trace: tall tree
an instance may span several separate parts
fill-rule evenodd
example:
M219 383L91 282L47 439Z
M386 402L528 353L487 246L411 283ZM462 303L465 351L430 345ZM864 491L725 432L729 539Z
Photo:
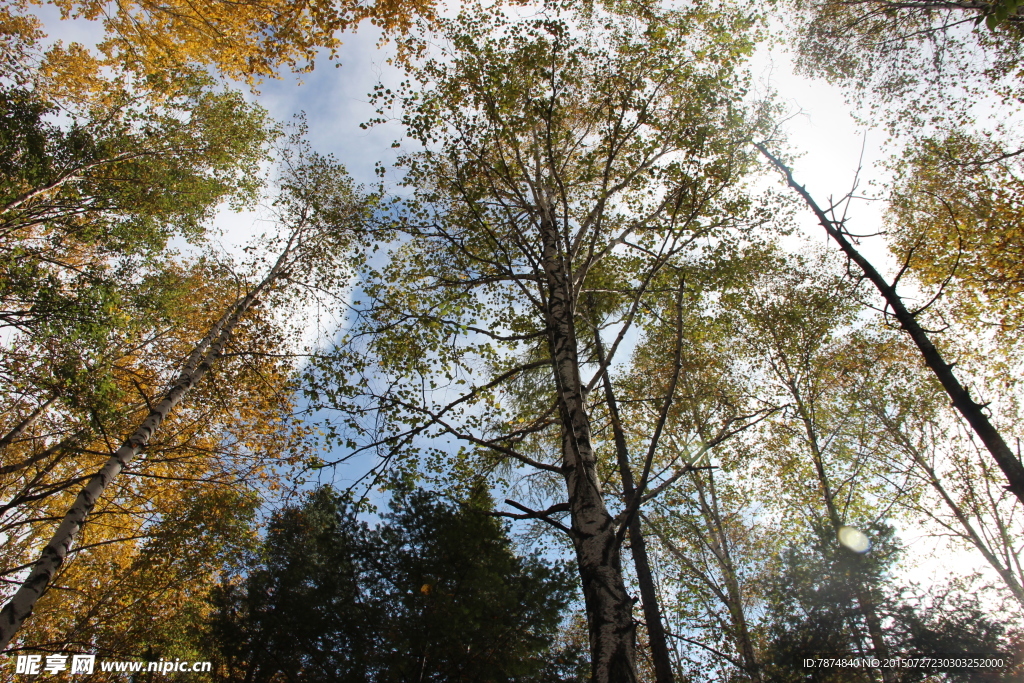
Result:
M789 258L776 249L759 246L733 258L723 260L712 278L688 278L692 322L686 350L686 390L676 403L681 413L673 422L670 442L683 452L717 441L716 434L744 430L714 449L714 466L687 474L644 515L676 586L669 599L675 640L691 646L680 664L692 675L715 680L768 681L758 619L765 599L763 588L771 560L806 523L804 516L820 519L837 531L850 515L861 517L863 463L850 453L873 445L860 440L847 406L841 402L843 383L833 372L845 362L837 361L834 327L852 323L848 288L828 277L808 259ZM657 364L665 355L655 336L645 343L635 382L642 385L665 373ZM681 437L693 433L691 446Z
M734 507L743 496L735 487L743 458L727 457L728 441L773 412L771 405L756 402L746 367L738 366L736 324L720 304L729 291L745 289L749 271L766 268L770 262L762 246L722 244L717 252L698 261L674 264L674 271L686 285L682 292L672 292L659 280L660 297L651 297L646 304L657 312L644 321L644 334L617 386L623 406L617 411L615 392L606 376L604 403L595 405L594 418L599 427L606 412L613 430L618 465L624 479L631 477L632 467L642 471L647 437L660 418L655 407L675 377L676 397L665 422L665 439L654 464L650 491L660 493L647 512L634 521L629 534L652 652L656 647L657 633L649 624L656 619L647 603L658 607L657 589L645 555L649 546L662 560L662 596L668 596L673 625L687 622L691 628L664 633L666 654L682 645L688 656L675 658L684 678L709 672L694 673L686 661L701 658L692 651L707 644L699 640L694 644L695 619L681 619L677 595L691 590L705 598L710 585L714 595L702 604L716 604L728 613L725 626L720 621L705 632L718 650L732 648L743 674L757 680L757 663L747 624L745 599L737 554L744 542ZM680 331L683 342L677 359L666 357ZM712 455L729 474L715 475ZM676 588L678 582L704 582L700 587ZM673 638L675 647L670 647L667 638Z
M673 683L674 677L662 613L660 607L654 578L646 543L641 526L641 518L638 510L628 522L628 537L644 613L644 623L657 683ZM633 473L628 443L609 370L605 370L601 383L615 450L615 460L618 467L623 501L631 501L636 492L636 480ZM595 360L602 367L607 365L599 326L594 325L594 342ZM593 298L588 303L588 308L593 309Z
M575 22L543 10L538 18L517 20L474 6L442 26L447 52L412 71L421 88L404 93L379 92L384 106L401 97L409 136L427 149L401 161L418 199L397 220L398 240L384 266L365 270L360 308L323 384L335 384L331 403L351 415L370 415L353 452L381 447L386 461L413 453L408 444L427 435L460 440L468 447L455 459L442 447L427 448L440 468L450 457L459 469L491 471L503 461L561 478L562 499L543 512L515 503L527 518L547 520L571 538L587 607L594 681L635 681L633 609L621 573L620 545L647 489L665 420L673 402L673 383L656 404L661 417L650 437L632 498L614 514L604 493L610 471L596 456L590 397L639 314L654 278L685 254L699 259L703 243L747 225L750 203L737 185L750 161L741 143L751 133L737 67L751 48L748 19L737 11L684 10L643 22L604 14ZM586 354L592 317L584 301L589 291L611 293L604 324L617 329L600 368ZM531 405L505 400L520 380L538 388ZM569 512L567 525L550 516ZM679 278L667 277L676 292Z
M314 156L301 166L291 168L284 178L284 192L278 201L283 218L291 233L281 242L279 256L262 281L245 289L212 326L204 339L195 347L163 400L153 406L143 394L148 414L122 447L110 455L103 467L90 478L63 519L60 527L32 568L28 577L3 611L3 641L7 644L66 558L73 541L113 478L133 461L175 407L221 357L234 333L246 329L240 322L262 300L271 300L272 289L281 278L294 278L315 288L324 286L326 277L335 283L347 281L342 273L349 239L367 208L356 196L342 169L326 160ZM220 397L228 414L246 414L245 396L232 395L231 376L230 372L224 374L227 391ZM286 390L272 377L263 376L269 386Z
M38 599L48 587L53 576L65 559L75 538L110 481L132 462L164 420L191 388L205 375L221 353L229 335L256 298L283 274L286 261L283 257L256 288L227 311L198 345L187 360L177 380L161 401L151 408L145 420L97 473L89 481L63 519L55 534L32 567L32 571L0 614L0 646L5 648L32 611Z
M771 535L746 522L744 517L753 514L757 506L751 503L748 490L737 480L747 472L741 459L720 450L716 461L722 463L724 474L711 469L695 470L643 514L644 527L651 536L650 546L660 550L665 611L682 679L762 681L762 661L753 630L759 595L754 581L761 573L761 565L772 550Z
M223 200L250 201L260 185L256 169L275 133L260 108L243 103L236 94L218 92L203 78L184 82L162 102L143 108L124 91L114 89L108 102L90 108L46 96L36 87L30 61L8 75L0 100L4 129L0 141L3 169L0 175L0 303L4 340L0 350L0 455L0 531L6 539L0 561L7 599L51 532L51 521L64 515L73 493L111 450L110 434L124 433L165 383L172 368L213 321L194 296L230 297L238 282L209 260L184 262L165 248L172 237L201 241L215 207ZM216 411L216 391L205 394L202 409L180 416L166 435L153 441L141 467L134 468L96 512L96 522L71 556L91 547L91 559L67 563L62 576L74 588L49 596L61 605L23 641L41 645L68 641L84 625L73 621L83 608L101 622L111 596L94 581L101 565L129 563L159 531L154 516L181 510L185 501L217 501L216 489L252 470L240 443L272 419L287 418L291 402L264 389L286 387L288 379L275 362L262 364L260 381L236 360L223 376L260 389L246 411ZM237 342L262 325L265 348L280 342L265 318L250 329L238 329ZM264 454L275 459L290 428L265 442ZM7 47L18 46L19 36L13 34Z
M809 675L828 681L829 672L807 672L798 657L813 652L863 652L884 658L887 653L907 651L923 643L946 640L951 651L1004 647L988 637L1004 629L997 621L984 618L978 603L964 613L964 622L944 623L928 615L928 601L945 599L935 593L925 599L907 595L891 574L898 550L892 541L892 511L921 497L922 483L892 463L902 457L883 433L883 420L863 399L887 366L901 367L903 345L893 342L891 330L879 333L857 317L856 285L829 274L830 264L794 259L791 267L771 273L769 284L742 299L737 307L747 324L743 345L753 351L767 391L776 391L785 408L766 422L766 437L756 447L761 450L760 464L772 469L771 495L761 494L764 515L772 515L787 545L764 598L769 618L755 630L771 640L760 654L768 680L804 680ZM836 680L903 680L904 673L883 668L842 673ZM871 544L866 547L851 541L857 534L851 527L864 531ZM890 397L879 394L883 406ZM964 640L952 646L959 633Z
M1010 448L1002 434L985 410L985 406L975 399L953 371L955 363L949 363L934 343L930 334L918 318L927 306L911 310L897 289L902 270L891 283L857 248L843 220L830 215L817 204L804 187L798 184L789 168L758 142L757 147L785 177L787 182L804 200L827 233L837 244L846 256L875 288L884 301L884 310L890 311L900 327L910 338L917 348L923 361L943 387L955 407L982 442L1007 481L1009 490L1024 504L1024 464Z
M144 111L122 92L103 107L89 109L45 97L35 86L31 59L20 65L4 64L6 81L0 99L4 127L0 148L4 163L0 178L0 299L4 340L0 350L0 429L0 532L6 537L0 567L6 583L5 598L34 557L53 517L60 518L86 473L98 467L96 453L109 446L107 434L124 429L164 380L168 357L182 352L181 337L210 322L185 302L215 281L223 287L223 272L208 262L184 264L164 249L170 237L203 238L206 220L221 200L251 198L259 184L252 175L274 133L261 110L200 80L183 83L176 94ZM123 561L144 545L148 527L155 534L153 503L169 511L184 500L204 500L198 481L205 478L211 488L219 486L236 471L227 457L210 467L218 441L231 452L231 440L247 430L242 424L282 413L280 401L255 399L250 413L211 421L200 429L186 421L177 424L171 439L154 441L144 469L151 480L187 482L171 494L141 496L131 484L118 488L115 507L102 506L91 534L80 546L101 556L116 547ZM68 618L47 620L27 639L38 644L54 643L73 632L72 617L81 605L71 596L86 596L93 616L106 599L87 576L86 563L72 563L79 569L63 576L79 591L61 590ZM4 47L24 56L26 36L11 32Z
M852 325L855 306L852 286L841 278L829 278L807 266L805 271L783 273L768 291L748 302L750 313L748 343L760 355L768 378L781 393L788 408L774 424L786 450L804 462L778 468L811 482L797 504L806 504L824 542L830 542L835 553L848 552L842 544L844 528L861 526L873 520L874 506L865 502L874 496L879 505L885 499L873 485L868 455L879 447L874 432L863 424L871 418L852 409L857 404L845 399L849 383L856 383L860 372L855 364L859 355L868 355L853 335L842 335L837 332L841 325ZM878 609L879 598L872 584L857 572L849 573L848 589L866 626L866 636L875 657L884 658L889 654ZM854 551L845 561L855 569L861 561ZM894 680L892 672L882 668L881 677L887 683Z

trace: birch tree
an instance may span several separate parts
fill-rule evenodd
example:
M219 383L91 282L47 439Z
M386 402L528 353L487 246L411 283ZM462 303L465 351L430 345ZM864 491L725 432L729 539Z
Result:
M632 479L632 470L642 471L650 433L658 423L657 402L675 379L675 399L665 422L665 435L651 474L651 493L658 492L630 529L629 537L651 650L656 658L657 631L650 624L661 622L667 657L682 678L716 675L703 666L709 653L730 652L718 659L723 680L738 674L757 681L758 668L746 616L750 604L740 575L747 538L736 509L743 497L739 480L752 476L730 442L773 413L776 407L756 399L749 371L735 351L743 343L733 319L721 302L748 289L749 273L775 266L769 250L755 241L755 245L729 245L702 261L674 264L685 289L670 293L662 282L647 303L652 313L643 323L644 334L618 381L605 383L604 401L595 405L594 418L600 429L613 431L617 464L624 480ZM707 614L694 615L681 604L712 605L708 628L694 625ZM681 333L683 341L676 364L671 359L675 336ZM650 566L660 565L660 585ZM667 603L662 611L658 596ZM719 621L721 609L729 614Z
M828 529L824 536L837 554L848 553L847 562L854 568L863 563L860 556L843 548L843 527L858 527L877 522L871 505L865 503L871 498L872 472L865 464L869 453L878 448L872 431L864 427L864 417L852 411L850 402L843 402L845 373L834 371L856 353L843 348L845 342L834 330L851 322L850 287L839 278L812 283L807 275L785 278L760 300L755 299L750 320L752 331L748 342L761 353L767 374L782 391L788 407L786 418L775 423L784 442L782 452L797 453L808 462L802 467L779 468L793 472L794 482L800 479L817 494L795 494L794 505L803 503L799 498L806 495L817 525ZM856 600L872 653L880 659L889 655L878 607L879 597L860 571L851 572L849 590ZM892 673L883 668L880 675L886 683L894 679Z
M511 499L509 515L544 521L567 535L574 550L588 614L593 681L636 681L632 604L623 580L619 547L651 481L651 467L674 395L672 385L656 404L657 420L632 497L616 512L609 508L608 479L616 474L597 458L590 397L620 352L656 277L684 256L696 259L718 239L750 224L751 202L738 185L750 161L740 142L751 133L737 67L751 48L748 19L733 11L682 11L640 21L598 14L580 19L542 10L538 18L519 20L473 6L442 26L443 53L411 71L417 87L398 93L379 90L381 109L398 102L410 138L425 148L401 161L417 200L398 213L395 240L383 264L365 269L349 332L331 364L321 364L320 395L348 416L350 458L370 450L413 477L419 467L466 473L467 478L531 470L559 485L561 498L539 511ZM587 351L592 314L585 309L587 293L608 293L599 325L613 330L600 365ZM535 387L535 400L524 406L516 384ZM445 439L462 443L458 451L442 444Z
M770 541L776 538L765 527L745 522L744 517L759 512L760 506L749 498L750 490L738 484L737 477L749 472L729 448L716 449L724 473L710 468L691 472L671 491L662 496L642 517L653 548L659 552L665 613L677 665L683 676L714 680L761 681L763 660L755 630L757 609L761 597L757 581L764 576L764 566L775 547Z
M49 456L36 453L19 463L10 447L35 423L58 411L67 419L57 430L69 439L82 430L82 413L103 412L113 388L110 329L132 322L118 318L131 307L146 319L159 314L161 296L142 296L141 291L157 289L168 295L166 283L182 275L176 263L159 261L171 237L201 240L213 209L223 200L250 201L259 185L256 166L274 132L260 109L244 105L233 93L214 93L203 83L184 84L178 95L142 113L130 98L117 98L106 107L83 111L66 102L46 100L36 89L4 87L0 107L6 128L0 151L5 166L0 178L0 327L6 335L0 358L0 373L8 389L0 400L1 446L8 450L3 475ZM59 125L48 118L59 111L71 117L71 124Z
M921 359L945 390L953 405L980 440L1007 481L1007 488L1024 504L1024 464L1010 448L999 427L985 410L986 405L979 402L954 371L955 362L951 364L934 342L931 334L922 324L920 318L929 305L912 309L896 289L908 266L906 262L895 278L890 281L866 258L856 246L844 220L837 217L834 208L829 215L795 179L790 169L761 143L756 143L758 148L784 176L788 185L804 200L828 235L839 247L863 278L870 282L882 298L885 312L890 312L897 324L909 337L917 348Z
M756 630L770 638L762 653L766 676L795 681L806 676L799 658L812 651L851 651L882 653L908 651L928 641L961 642L952 650L969 651L981 642L999 642L1006 625L988 616L973 596L935 586L916 594L913 587L900 585L894 570L903 553L894 532L896 524L919 521L899 513L923 499L923 482L897 463L905 457L884 434L883 420L863 399L887 367L901 367L907 347L893 332L857 319L856 284L827 274L835 266L795 260L796 270L776 277L763 293L744 299L741 311L751 331L743 337L761 361L766 385L779 392L786 408L767 422L759 459L775 476L759 484L771 487L760 495L767 509L775 510L777 528L785 530L785 549L777 558L763 596L768 616ZM848 672L849 680L900 680L899 672L882 669ZM962 602L962 611L946 616L934 604ZM863 531L869 546L853 544L851 527ZM876 394L884 405L890 397Z
M0 178L0 305L4 338L0 350L0 457L0 530L5 540L0 562L6 600L51 533L50 520L62 518L77 491L115 447L116 435L144 417L148 400L166 384L168 364L177 364L217 315L194 305L193 297L204 296L214 306L238 284L211 259L188 262L167 252L167 242L174 236L201 242L214 207L224 199L250 200L260 184L255 168L275 134L259 108L247 106L230 93L215 92L204 81L183 82L176 94L144 111L123 91L114 92L106 106L91 108L45 97L28 78L22 86L4 85L0 103L5 128L0 150L4 163ZM88 574L103 564L129 564L161 530L151 520L190 501L218 500L211 490L255 472L241 445L270 420L287 416L290 404L266 389L289 382L274 363L262 363L260 382L236 361L224 367L222 378L259 389L245 411L222 410L215 392L200 391L202 409L179 415L161 437L151 441L145 458L108 493L72 558L91 547L90 560L64 564L63 576L76 590L60 590L55 613L68 616L44 620L27 640L36 644L61 642L82 627L71 619L84 603L96 622L106 620L111 598ZM265 438L263 454L274 459L291 430L284 420L280 438ZM235 341L252 340L251 333L262 324L267 347L278 341L263 321L236 331Z
M160 401L150 405L145 419L92 477L78 495L56 532L32 566L28 576L2 612L2 636L5 647L28 616L66 558L88 517L117 475L134 461L163 423L220 359L233 335L240 330L243 319L263 300L269 300L280 281L291 278L314 287L323 286L326 278L334 282L345 282L344 261L350 238L367 208L356 199L342 169L314 156L312 162L292 169L285 177L284 192L277 203L290 231L280 245L279 255L259 282L251 286L222 313L184 362L176 378ZM316 185L316 196L311 188Z
M860 399L876 418L881 435L891 445L879 455L887 459L887 467L892 471L895 485L902 486L908 478L917 482L918 495L901 495L897 502L915 517L934 526L934 532L958 546L977 552L998 578L999 591L1024 607L1024 575L1021 561L1023 520L1014 496L1001 485L1001 473L978 454L978 446L960 424L950 419L941 390L919 376L921 371L889 363L880 364L870 384L864 387Z

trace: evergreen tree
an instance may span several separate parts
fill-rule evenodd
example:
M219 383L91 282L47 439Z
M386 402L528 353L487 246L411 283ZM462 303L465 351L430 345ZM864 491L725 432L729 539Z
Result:
M310 494L301 506L285 508L272 519L259 565L238 585L225 584L212 596L216 608L211 627L223 679L231 681L476 681L548 681L579 680L584 648L556 648L555 641L566 608L574 595L572 575L564 566L514 555L504 527L489 514L490 500L483 494L460 508L442 501L427 492L398 493L382 523L373 528L358 520L352 505L327 486Z
M857 553L834 541L830 528L820 524L806 543L791 545L780 559L779 571L770 582L765 624L768 645L765 655L765 680L779 683L801 681L854 683L878 680L879 671L868 668L807 668L803 659L819 657L851 658L875 656L864 613L858 602L858 586L865 586L880 597L877 608L885 630L886 650L894 657L996 653L1012 653L1012 635L1005 625L987 615L975 596L957 592L911 598L907 587L895 585L889 572L901 552L892 527L878 523L866 531L873 545L866 553ZM1007 670L975 669L889 668L887 673L900 683L923 681L977 682L1003 680Z

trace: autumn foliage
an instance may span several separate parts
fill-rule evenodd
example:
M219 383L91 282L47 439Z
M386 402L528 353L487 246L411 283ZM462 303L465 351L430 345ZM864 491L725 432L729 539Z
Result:
M0 593L6 601L52 565L8 651L91 652L105 659L214 659L224 681L467 680L765 683L806 680L804 657L819 650L873 658L920 649L1014 651L1024 642L1020 452L1024 269L1024 155L1014 110L1024 98L1018 2L792 0L769 3L563 3L439 6L428 0L201 0L56 0L62 16L100 28L97 46L49 41L30 0L0 6ZM355 185L342 165L268 117L255 85L336 59L343 32L371 25L395 42L404 81L375 87L368 127L399 124L401 156L372 191ZM786 132L798 124L749 68L773 26L795 51L797 68L840 87L860 121L887 132L889 156L869 196L886 208L879 226L855 223L861 188L819 203L798 180ZM225 208L262 210L273 226L237 254L216 247L214 217ZM973 567L921 585L907 579L924 540ZM870 665L838 681L979 681L961 670L898 672ZM53 538L74 512L82 518L57 561ZM153 435L132 442L139 429L175 394ZM123 448L131 451L117 477L99 476Z

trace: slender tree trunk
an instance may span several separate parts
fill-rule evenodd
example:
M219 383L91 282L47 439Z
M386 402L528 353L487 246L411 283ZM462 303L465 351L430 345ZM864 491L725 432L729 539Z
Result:
M108 485L137 455L148 442L166 417L202 378L219 356L233 329L251 306L284 272L284 266L290 251L286 250L264 280L250 293L232 306L221 318L192 352L179 376L160 403L153 407L140 426L108 460L81 491L56 532L35 563L29 575L12 598L0 613L0 650L6 648L45 591L54 575L65 559L78 532Z
M9 432L0 438L0 450L4 449L22 435L49 406L56 400L56 396L53 396L45 402L37 407L31 412Z
M784 174L789 185L805 200L829 235L836 241L849 259L855 263L881 294L904 331L908 333L920 351L926 364L940 382L954 405L983 443L1007 479L1007 488L1024 504L1024 466L1006 443L984 412L984 406L975 401L953 372L954 365L946 362L916 318L916 313L909 311L893 285L889 284L869 261L865 259L847 238L842 229L832 222L804 188L796 183L791 170L759 143L754 145Z
M724 591L708 573L691 560L671 539L667 534L660 530L648 518L644 517L648 526L659 539L664 546L691 574L702 582L718 599L727 608L732 626L732 638L742 658L738 660L723 653L676 634L671 635L687 642L697 644L713 652L717 655L750 675L752 680L760 681L760 670L746 624L742 603L742 594L738 582L735 578L735 569L731 563L731 557L727 560L715 552L716 564L723 575L732 575L733 581L725 580L726 587ZM702 538L703 542L710 547L713 542ZM746 641L741 641L745 633ZM700 475L694 473L695 479Z
M81 180L87 171L106 165L128 160L146 155L148 152L137 150L127 151L109 158L103 159L62 172L57 178L46 184L27 191L0 207L0 214L13 210L30 201L59 189L65 184Z
M639 587L657 683L674 683L674 674L656 589L647 551L646 542L642 533L640 515L633 514L628 525L628 535ZM623 488L623 498L627 505L633 499L635 484L629 461L628 449L612 385L606 368L602 380L616 448L617 461ZM599 331L595 323L594 331L597 360L602 368L605 364L604 352Z
M805 428L806 435L833 533L832 543L839 551L847 554L852 562L858 565L863 561L862 556L841 546L838 542L839 532L843 525L836 506L829 479L825 470L815 428L810 416L805 411L805 407L797 387L791 383L790 388ZM849 581L858 601L858 605L867 625L874 656L882 661L888 657L888 650L884 637L872 588L856 577L850 577ZM897 680L892 669L881 667L880 671L883 683L893 683Z
M560 248L561 236L548 211L541 207L542 266L545 278L548 341L561 418L563 467L572 522L572 537L581 578L588 618L593 683L634 683L637 679L635 664L635 627L632 615L633 603L626 590L622 575L620 548L615 521L605 506L600 485L580 374L571 282L563 255L568 252Z
M723 525L714 486L714 475L712 470L707 470L708 483L705 487L700 471L691 473L698 493L701 509L710 538L710 547L715 556L725 584L728 608L733 627L736 644L745 665L746 672L755 683L760 683L762 679L761 672L746 619L742 591L731 554L729 538Z

